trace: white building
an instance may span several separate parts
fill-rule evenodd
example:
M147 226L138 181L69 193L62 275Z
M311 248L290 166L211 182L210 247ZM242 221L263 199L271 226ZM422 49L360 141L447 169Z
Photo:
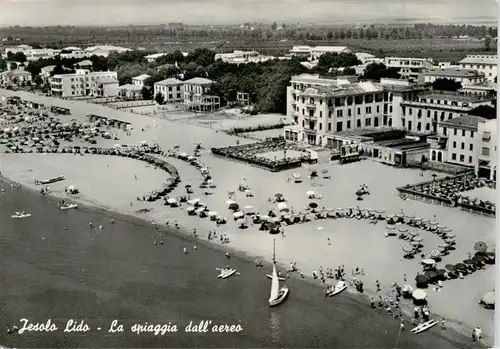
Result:
M362 64L370 62L375 62L373 61L379 60L383 63L383 59L379 58L378 60L377 57L372 54L367 53L363 52L356 52L355 54L359 61L361 61Z
M187 108L197 111L202 112L210 111L218 109L220 106L220 98L216 96L210 94L210 89L214 82L208 79L197 77L184 81L184 103Z
M399 103L412 98L426 87L402 80L382 79L380 83L368 82L358 82L357 77L343 77L331 78L308 74L302 74L291 78L291 85L287 90L287 117L293 120L295 125L285 127L284 134L286 139L302 142L307 144L334 147L333 133L360 128L386 126L403 127Z
M144 81L151 77L150 75L146 74L142 74L138 76L132 78L132 84L137 86L144 87Z
M41 69L40 75L44 81L48 81L48 80L53 72L56 66L57 65L50 65L42 68Z
M6 57L8 53L8 52L12 52L12 54L19 52L25 53L26 51L34 49L32 48L34 47L27 45L19 45L17 46L11 46L5 47L4 52L4 56Z
M95 95L104 96L116 96L118 84L117 72L108 71L104 72L93 72L83 69L79 69L73 74L67 74L55 75L50 79L51 91L53 96L64 98Z
M469 55L458 63L461 65L459 66L465 69L474 69L484 74L487 80L493 82L496 77L498 73L497 67L498 63L498 55Z
M96 45L98 46L94 46L88 47L84 50L92 55L100 56L104 57L108 57L111 52L115 52L122 53L130 51L132 51L131 49L117 46L105 45Z
M19 52L23 53L26 57L28 61L31 61L41 59L45 59L54 58L60 54L61 50L50 49L46 48L39 49L35 49L30 46L26 45L18 45L20 46L6 47L5 52L4 58L7 56L8 52L12 52L14 54Z
M157 59L164 56L168 54L169 53L155 53L157 54L152 54L145 56L145 59L150 63L157 61L155 60Z
M308 58L310 60L318 60L321 55L328 52L331 53L352 53L352 50L347 47L343 46L312 46L301 45L295 46L288 52L293 56L302 57Z
M413 58L391 57L384 57L384 65L389 68L395 68L399 69L399 73L402 77L406 78L410 78L423 83L423 80L418 80L424 78L423 75L424 70L432 68L434 66L432 58Z
M184 101L184 91L183 86L184 82L180 80L173 78L170 78L154 83L154 97L159 93L163 95L164 102L169 103L179 103Z
M80 50L74 50L71 52L61 53L60 56L63 59L77 59L82 58L82 59L91 57L93 55L92 52L82 50L78 49Z
M473 85L467 85L458 90L459 93L463 95L476 96L494 96L496 93L497 88L497 84L493 82L489 81L485 81L481 83Z
M446 120L439 123L438 131L438 135L446 140L446 148L441 150L431 149L430 160L440 162L441 157L445 162L470 167L476 167L478 160L477 137L478 125L487 121L482 117L470 115L462 115L450 120Z
M400 104L402 113L401 116L402 124L408 131L429 134L438 132L437 128L437 124L446 120L450 120L458 117L481 105L492 105L492 98L485 96L464 96L457 93L442 93L430 92L419 94L416 98L404 101Z
M228 63L233 64L244 64L254 62L254 63L263 62L274 58L276 57L260 55L258 51L242 51L236 50L231 53L220 53L215 55L215 60L221 60Z
M7 71L0 73L0 84L13 84L15 85L27 83L31 83L32 79L32 74L29 72L25 71L21 69L18 69L14 70Z
M468 69L447 67L448 68L432 68L425 71L425 83L431 83L438 79L448 79L453 80L462 84L462 86L468 85L472 85L476 84L481 83L485 80L485 75L476 70L472 69Z
M478 124L478 130L476 133L476 141L475 145L477 150L477 161L475 169L478 176L496 181L496 176L498 161L498 151L497 153L498 138L497 133L498 121L495 119Z

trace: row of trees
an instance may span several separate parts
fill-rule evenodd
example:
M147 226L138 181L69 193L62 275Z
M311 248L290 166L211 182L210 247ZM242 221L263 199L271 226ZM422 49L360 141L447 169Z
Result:
M487 36L497 37L497 27L462 25L454 25L420 24L398 27L394 27L382 25L372 25L365 27L358 27L346 26L342 27L320 26L305 26L281 24L281 30L277 30L277 23L270 25L254 24L243 27L217 26L213 27L205 26L185 26L181 28L172 28L161 25L155 26L113 27L109 28L103 27L66 27L62 26L46 27L13 27L2 29L0 33L9 37L32 35L41 35L45 37L50 35L92 38L96 39L101 37L114 38L124 38L128 40L145 39L154 37L177 38L265 38L275 37L291 39L309 39L313 40L326 39L374 39L381 38L404 39L415 39L466 36L478 38L483 38ZM248 29L252 26L253 30Z

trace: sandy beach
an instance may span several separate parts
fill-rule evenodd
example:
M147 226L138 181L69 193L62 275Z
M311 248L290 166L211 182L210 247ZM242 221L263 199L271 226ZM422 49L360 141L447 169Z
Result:
M159 201L154 203L137 201L136 197L159 188L168 175L135 160L94 155L44 154L0 154L1 174L28 187L35 188L33 178L43 179L63 174L67 180L51 185L54 194L65 197L64 186L75 185L81 189L81 196L74 200L127 214L133 214L142 207L151 209L149 213L140 214L141 218L160 222L177 220L188 232L195 228L205 240L211 228L227 234L231 241L228 247L270 261L272 254L272 235L251 225L246 230L238 229L225 202L228 198L228 191L236 190L236 201L242 206L251 205L261 214L277 207L267 199L277 193L283 193L289 206L297 212L304 210L308 203L305 193L310 190L321 194L320 207L335 208L357 207L379 209L391 213L403 212L414 216L437 221L453 230L456 235L457 248L439 264L458 263L465 259L476 241L484 241L492 248L495 244L495 220L455 209L399 199L396 187L411 183L432 179L432 173L427 170L422 178L417 170L398 169L367 161L340 166L330 163L317 165L321 169L328 169L331 178L309 180L307 166L296 170L305 180L301 183L286 182L294 171L274 173L212 156L208 148L251 142L250 140L231 136L205 127L170 122L157 118L123 112L83 102L64 101L16 91L21 98L71 108L73 114L62 118L85 121L85 115L91 113L115 118L131 122L134 129L129 137L118 131L120 141L106 140L99 142L99 146L109 147L116 143L138 145L141 141L156 142L166 150L178 145L181 152L192 153L195 142L201 142L206 149L201 152L201 162L209 168L217 186L211 196L204 196L198 187L201 180L198 170L181 160L168 158L168 162L175 166L179 172L182 183L170 196L185 195L184 185L191 184L196 190L191 196L200 198L209 208L228 218L228 224L217 228L213 222L186 214L186 206L170 209ZM393 282L404 283L403 277L406 273L410 284L421 267L418 260L403 260L402 241L396 238L384 238L385 224L370 225L367 221L345 220L323 220L285 227L286 236L277 238L277 258L284 266L295 260L298 266L308 276L321 266L334 268L344 264L347 271L357 267L364 268L365 275L361 277L369 294L375 290L375 280L379 280L384 290ZM477 303L484 293L493 289L495 281L495 267L490 267L461 279L447 281L441 292L427 291L432 313L443 317L468 334L473 327L481 326L487 339L493 336L493 312L480 308ZM423 233L424 252L430 252L439 243L435 235ZM367 184L371 193L362 201L356 201L355 190L362 184ZM247 197L236 189L244 180L252 191L255 197ZM0 91L4 95L13 95L11 91ZM326 244L329 237L332 245Z

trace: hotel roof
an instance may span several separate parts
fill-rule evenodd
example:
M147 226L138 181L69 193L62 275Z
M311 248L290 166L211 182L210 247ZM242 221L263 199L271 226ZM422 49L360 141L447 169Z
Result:
M425 71L425 75L434 76L453 77L462 78L473 77L477 77L483 75L476 70L472 69L449 68L432 68Z
M483 123L487 121L487 119L478 116L472 115L461 115L459 117L441 122L440 121L440 125L449 126L455 128L477 129L477 127L479 123Z
M498 56L496 55L469 55L459 62L461 64L480 64L493 65L497 65L498 63Z
M119 86L118 89L120 89L130 91L140 91L142 90L142 86L135 85L131 84L124 84L126 85Z
M188 84L203 85L209 85L213 84L213 81L208 79L197 77L184 81L184 83Z
M173 78L167 78L167 79L154 83L154 85L166 86L173 85L180 85L184 83L180 80Z
M426 99L447 100L461 102L469 102L469 103L485 101L491 100L491 98L485 98L484 96L466 95L462 95L450 93L441 93L431 92L429 93L424 93L419 95L420 100L422 98Z

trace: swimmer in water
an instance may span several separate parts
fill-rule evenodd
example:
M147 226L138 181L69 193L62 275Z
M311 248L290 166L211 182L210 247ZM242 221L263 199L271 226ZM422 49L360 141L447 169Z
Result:
M99 230L102 230L103 228L103 226L101 224L99 227Z
M110 222L112 224L116 223L115 222L114 219L111 219Z
M160 244L163 245L164 245L164 241L162 240L160 240Z
M195 245L194 244L193 248L196 252L197 249L197 246Z
M66 225L64 228L65 231L69 229L68 228Z
M229 253L228 254L227 251L225 255L228 260L230 257Z
M184 247L183 251L185 255L186 254L188 253L187 247Z
M93 227L93 223L91 222L89 222L89 227Z

